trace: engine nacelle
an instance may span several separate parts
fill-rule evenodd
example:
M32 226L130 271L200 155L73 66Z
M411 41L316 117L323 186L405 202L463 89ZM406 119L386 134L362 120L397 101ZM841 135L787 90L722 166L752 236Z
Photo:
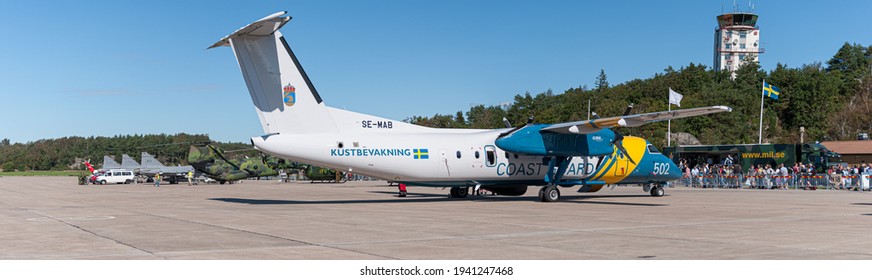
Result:
M603 129L595 133L583 134L563 134L544 131L540 131L549 125L530 125L498 138L495 142L496 146L506 151L519 154L548 156L553 155L561 155L594 156L611 154L613 151L612 143L616 136L614 132L608 129Z

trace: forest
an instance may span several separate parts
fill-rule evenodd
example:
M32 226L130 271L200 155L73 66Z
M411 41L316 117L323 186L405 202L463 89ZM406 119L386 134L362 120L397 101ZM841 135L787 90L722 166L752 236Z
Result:
M404 121L424 126L448 128L502 128L504 116L514 125L523 124L532 116L535 123L557 123L587 119L589 101L592 111L604 117L621 115L629 104L634 104L633 114L668 110L668 88L684 95L680 108L673 105L673 109L720 105L732 107L733 112L676 120L672 121L672 132L684 132L695 136L703 144L757 144L760 118L760 106L763 80L780 88L781 94L778 100L764 98L763 143L799 143L801 126L805 128L805 141L855 140L859 132L872 132L872 78L869 71L872 66L872 46L845 43L826 64L816 62L793 68L779 63L771 72L765 72L749 55L747 63L737 70L733 78L729 72L714 70L704 65L692 63L677 70L670 66L650 78L633 80L614 86L610 85L605 71L601 70L593 88L570 88L557 95L551 90L533 95L529 92L515 95L512 103L502 106L476 106L451 114L437 114L431 117L413 116ZM666 146L667 122L660 122L633 128L619 128L622 134L644 137L658 147Z
M620 115L630 103L634 104L633 113L667 111L669 87L683 95L680 108L673 105L672 109L725 105L733 108L732 112L672 121L672 133L682 132L694 136L703 144L742 144L757 143L761 94L763 80L780 88L781 94L779 100L764 98L763 143L799 143L801 127L805 127L805 142L856 139L858 133L872 131L872 47L846 43L825 63L815 62L793 68L779 63L773 71L765 72L749 55L747 63L736 71L734 77L730 72L714 70L704 65L691 63L676 70L671 66L649 78L633 80L610 86L605 69L601 70L593 88L583 86L555 93L551 90L533 95L528 92L516 95L510 104L489 106L479 105L453 113L408 117L405 122L437 128L503 128L503 116L514 125L524 124L531 116L536 123L556 123L588 119L588 108L603 117ZM82 170L82 160L90 159L96 163L101 162L104 155L112 155L119 161L123 153L140 160L141 151L149 152L166 165L185 164L190 144L212 143L226 150L247 149L248 144L212 142L207 135L178 134L174 135L119 135L112 137L68 137L13 144L6 138L0 140L0 171L56 170ZM619 128L622 134L642 137L661 148L666 146L667 122L659 122L635 128ZM256 156L256 151L248 151L235 156Z
M190 145L198 145L209 144L218 146L225 150L237 150L250 148L250 145L242 143L224 143L212 141L207 135L196 135L180 133L175 135L119 135L111 137L66 137L55 139L45 139L27 143L19 143L11 144L8 139L0 140L0 169L5 172L10 171L75 170L84 170L83 161L89 160L98 167L102 164L103 155L113 156L116 162L121 162L121 155L126 154L141 162L141 152L147 152L166 165L187 165L187 156ZM257 151L243 151L229 156L236 157L257 156Z

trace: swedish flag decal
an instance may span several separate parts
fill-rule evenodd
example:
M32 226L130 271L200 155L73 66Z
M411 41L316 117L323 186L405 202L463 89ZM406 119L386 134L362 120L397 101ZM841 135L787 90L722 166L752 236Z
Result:
M413 155L414 159L429 159L429 154L428 149L413 149Z

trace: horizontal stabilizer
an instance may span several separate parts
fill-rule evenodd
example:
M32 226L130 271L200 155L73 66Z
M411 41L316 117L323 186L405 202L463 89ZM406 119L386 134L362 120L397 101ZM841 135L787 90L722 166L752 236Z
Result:
M291 17L281 17L287 13L285 10L281 12L278 12L263 18L245 26L228 35L209 47L209 49L224 46L229 46L231 38L247 35L256 36L265 36L270 35L279 29L291 19Z
M544 128L541 131L545 131L563 134L586 134L596 132L604 128L623 127L636 127L644 124L666 120L684 118L709 114L732 111L731 107L721 106L712 106L708 107L704 107L687 109L670 111L665 111L616 117L602 118L591 120L555 124Z

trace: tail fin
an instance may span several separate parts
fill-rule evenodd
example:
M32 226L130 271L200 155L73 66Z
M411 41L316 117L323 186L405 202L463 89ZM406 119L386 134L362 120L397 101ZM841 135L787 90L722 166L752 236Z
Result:
M139 163L136 162L133 158L126 154L123 154L122 157L121 168L126 169L132 170L137 169L141 167Z
M141 167L144 168L156 168L165 167L164 165L157 160L151 155L146 152L142 152L141 157Z
M233 49L253 102L258 113L265 134L290 133L333 133L338 132L337 126L328 110L284 38L278 30L292 19L284 12L279 12L254 22L223 38L209 48L229 45Z
M117 169L121 168L121 165L119 164L113 159L109 156L108 155L104 155L102 167L101 168L105 170L112 169Z

